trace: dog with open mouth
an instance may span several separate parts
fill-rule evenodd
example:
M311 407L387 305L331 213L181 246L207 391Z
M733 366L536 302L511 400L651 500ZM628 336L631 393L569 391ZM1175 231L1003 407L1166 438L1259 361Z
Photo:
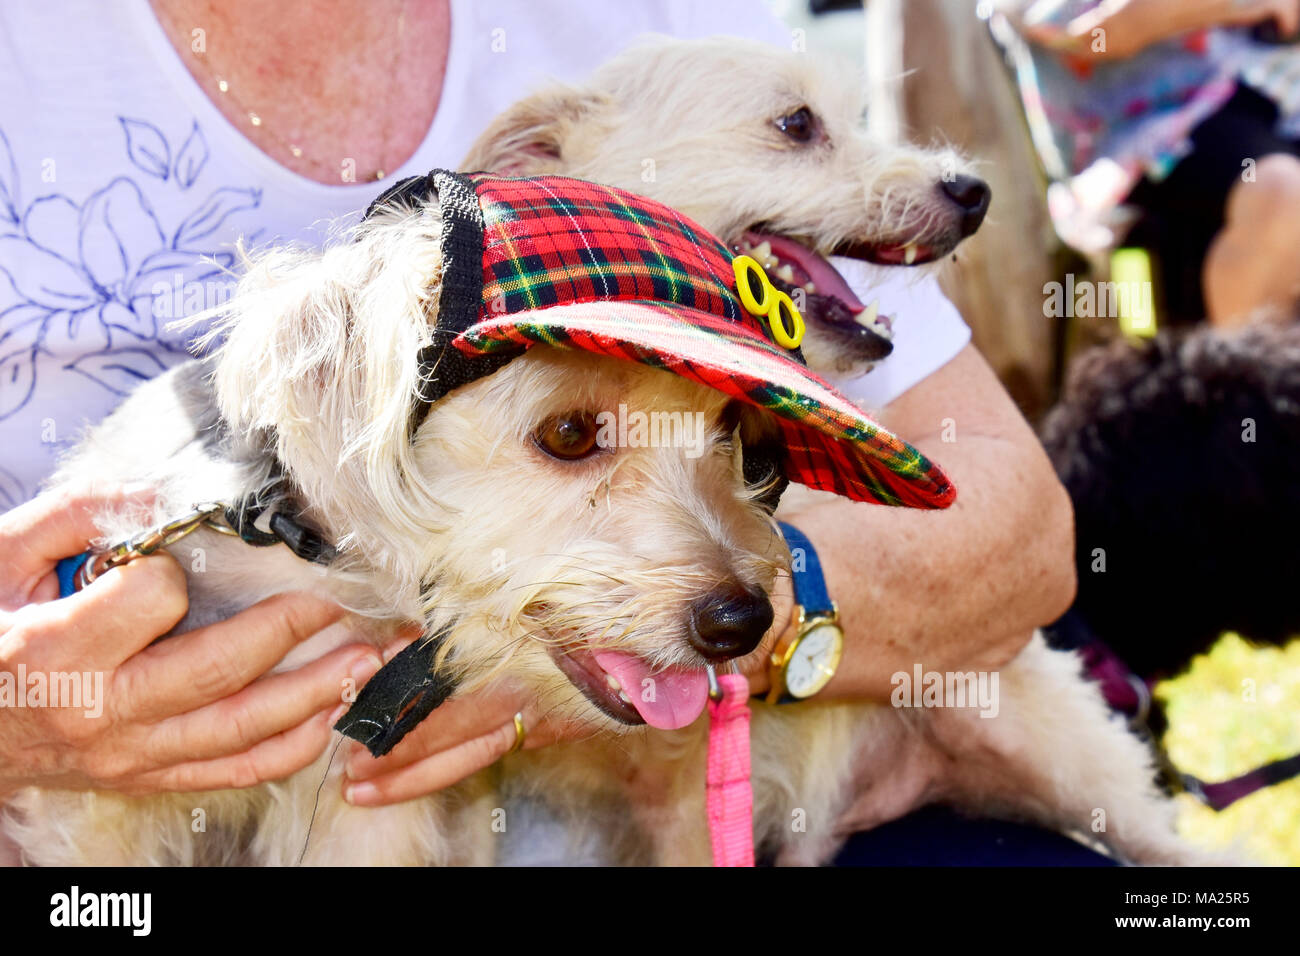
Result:
M845 80L852 67L835 68L806 55L734 38L683 40L656 37L641 41L600 67L582 86L554 85L527 97L497 116L472 147L460 168L510 175L558 174L616 186L675 207L723 239L733 251L756 257L777 287L792 295L809 326L802 348L810 367L833 381L862 374L892 351L893 317L880 314L877 300L861 301L840 270L866 271L860 265L921 267L944 259L979 228L989 207L991 191L956 151L879 143L863 129L860 85Z
M294 668L363 633L383 647L404 621L420 621L426 636L388 665L415 654L414 690L386 711L356 703L340 724L381 751L448 697L507 680L530 691L540 710L592 731L591 739L507 756L500 766L435 795L380 809L347 806L328 756L286 780L230 792L142 796L25 789L8 804L2 832L35 864L486 864L501 858L500 807L544 807L565 817L564 830L605 863L708 863L704 793L704 666L752 655L773 620L767 593L790 559L771 516L786 480L879 505L946 508L957 494L939 467L868 418L778 343L772 318L744 308L735 264L726 245L673 209L616 189L555 176L521 179L436 172L386 192L350 240L319 251L273 249L253 257L219 324L225 340L215 358L182 366L142 387L84 441L55 479L153 480L161 488L153 512L103 516L105 538L120 539L207 501L226 502L227 535L204 526L185 544L206 549L206 571L188 568L189 612L176 631L197 627L287 589L309 589L336 599L353 613L286 656L279 668ZM849 803L867 801L877 822L932 800L1094 833L1128 860L1169 863L1204 859L1174 836L1171 803L1154 790L1147 752L1115 722L1070 655L1048 652L1038 638L1001 673L999 713L828 702L753 707L754 837L764 856L783 863L820 863L834 853ZM602 436L602 413L625 408L663 415L657 440L630 427ZM206 832L192 832L194 808L206 810Z

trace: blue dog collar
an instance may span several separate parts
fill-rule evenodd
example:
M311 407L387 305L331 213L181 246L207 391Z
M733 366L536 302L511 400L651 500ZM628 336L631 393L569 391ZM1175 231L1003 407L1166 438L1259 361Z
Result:
M76 556L62 559L56 564L56 573L59 583L60 599L75 594L77 589L75 581L77 574L92 554L88 551Z

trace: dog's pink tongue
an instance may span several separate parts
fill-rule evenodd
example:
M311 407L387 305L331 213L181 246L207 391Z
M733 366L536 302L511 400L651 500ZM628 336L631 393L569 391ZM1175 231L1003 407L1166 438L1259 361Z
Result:
M648 725L661 729L675 729L687 726L697 719L706 706L708 691L707 677L702 670L673 667L654 673L643 660L635 656L615 651L604 651L594 655L598 665L617 679L635 708ZM653 683L643 684L648 679Z

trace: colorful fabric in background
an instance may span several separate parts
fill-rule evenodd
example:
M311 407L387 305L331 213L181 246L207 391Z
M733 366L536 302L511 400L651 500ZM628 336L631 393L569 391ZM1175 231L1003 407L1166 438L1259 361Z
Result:
M1013 18L994 17L994 33L1011 58L1033 141L1049 177L1058 182L1076 181L1076 191L1087 189L1086 206L1100 214L1120 204L1143 175L1158 183L1190 151L1189 133L1231 98L1240 82L1253 87L1274 100L1280 107L1279 133L1288 136L1300 135L1300 55L1294 47L1257 43L1246 29L1217 29L1197 31L1153 45L1126 59L1102 60L1087 56L1071 56L1025 40L1015 30ZM1065 29L1067 22L1100 5L1101 0L1060 0L1055 4L1033 4L1038 27ZM1106 175L1088 175L1108 166Z
M443 206L443 248L451 251L440 294L439 335L457 333L452 343L464 359L448 362L440 350L429 363L429 400L499 368L502 359L537 344L577 349L661 368L771 412L784 435L787 478L857 500L924 508L943 508L955 501L955 490L941 470L912 447L867 418L863 411L808 369L798 354L775 345L765 317L752 316L737 299L732 255L716 237L664 205L621 190L557 176L516 179L479 174L465 176L441 171L394 186L371 209L391 201L405 204L423 188L436 191Z

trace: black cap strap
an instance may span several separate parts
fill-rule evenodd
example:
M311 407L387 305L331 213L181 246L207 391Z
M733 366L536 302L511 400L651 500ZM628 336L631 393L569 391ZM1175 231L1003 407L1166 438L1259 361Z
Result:
M365 745L373 756L378 757L387 753L408 733L456 690L456 681L435 668L436 658L454 623L445 624L436 634L421 637L395 656L374 675L359 693L354 703L334 726L335 730Z
M510 353L468 357L452 345L453 340L476 322L482 307L483 277L484 217L472 177L438 168L423 177L413 177L396 182L370 205L363 220L372 217L382 206L413 205L432 196L439 200L442 223L441 246L443 269L433 341L417 353L420 375L409 428L412 438L434 403L453 390L496 371L516 356Z

